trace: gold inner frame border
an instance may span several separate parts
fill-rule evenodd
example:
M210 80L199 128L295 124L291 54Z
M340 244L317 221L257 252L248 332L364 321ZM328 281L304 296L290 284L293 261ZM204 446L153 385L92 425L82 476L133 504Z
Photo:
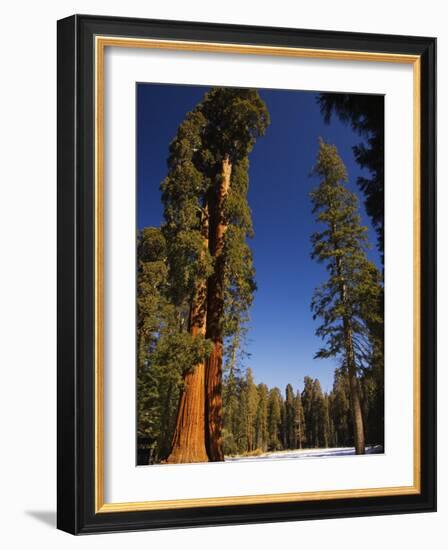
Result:
M291 502L421 494L421 434L420 411L421 390L420 385L421 363L420 350L421 280L421 211L420 204L421 182L420 170L421 164L421 61L420 56L399 54L252 45L117 37L113 36L96 36L94 44L95 80L95 224L95 355L94 359L95 381L95 458L94 462L95 494L95 513L121 512L268 503ZM411 64L413 68L413 283L414 318L413 323L414 346L413 351L413 454L414 463L412 486L405 486L290 493L168 500L110 503L104 502L104 56L106 47L141 48L150 49L295 57L302 58Z

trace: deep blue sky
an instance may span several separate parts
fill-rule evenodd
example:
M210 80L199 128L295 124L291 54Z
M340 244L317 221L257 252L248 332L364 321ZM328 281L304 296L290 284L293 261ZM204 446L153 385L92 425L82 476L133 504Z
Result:
M354 159L352 148L361 139L334 116L329 126L325 124L319 110L314 92L260 89L259 93L266 104L272 120L265 136L258 140L250 157L250 178L249 203L252 210L255 236L250 242L253 251L258 289L251 309L247 351L251 354L244 364L252 368L256 382L265 382L269 387L278 386L283 392L287 382L302 390L305 375L319 378L325 391L331 390L336 360L312 359L322 342L314 333L319 321L313 321L310 309L311 298L314 288L327 277L325 268L310 259L310 235L318 228L312 216L309 192L318 183L309 174L315 162L320 136L330 143L335 144L347 168L350 181L347 186L359 196L363 223L369 228L369 238L372 244L376 243L375 235L364 212L363 201L355 182L362 172ZM159 226L163 220L159 186L167 171L166 164L168 147L185 115L200 101L209 88L199 86L144 84L137 84L137 224L139 229L146 226ZM374 246L368 256L380 266L379 257Z

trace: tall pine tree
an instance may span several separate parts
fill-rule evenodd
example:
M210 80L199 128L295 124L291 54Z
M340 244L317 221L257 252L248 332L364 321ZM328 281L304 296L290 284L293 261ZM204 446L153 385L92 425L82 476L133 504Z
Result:
M336 147L321 140L317 161L313 173L321 179L318 187L312 191L311 196L316 221L324 225L324 229L312 235L312 258L325 264L328 272L328 280L315 290L312 301L313 318L320 318L322 323L316 332L324 341L324 347L317 352L316 356L321 358L336 356L340 358L342 366L348 373L350 392L351 410L353 419L356 454L365 454L365 439L358 373L362 366L362 360L373 346L369 338L369 323L378 322L378 302L381 298L378 270L367 258L365 250L367 246L366 228L361 225L356 196L346 188L347 175L345 167L337 152Z

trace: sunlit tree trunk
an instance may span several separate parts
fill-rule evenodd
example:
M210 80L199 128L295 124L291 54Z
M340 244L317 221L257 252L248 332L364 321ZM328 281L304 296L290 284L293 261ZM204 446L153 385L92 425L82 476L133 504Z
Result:
M214 273L209 277L207 299L207 331L206 336L212 340L213 348L206 365L206 400L205 404L206 422L206 441L208 455L211 461L220 461L224 460L222 440L222 378L223 344L222 321L224 310L224 260L223 256L224 240L227 224L225 220L223 211L225 199L229 193L232 169L231 161L227 155L222 162L221 171L217 183L217 188L211 196L209 204L210 218L210 233L209 246L210 252L215 261Z
M166 461L168 463L182 463L205 462L209 461L206 449L205 424L205 373L206 367L205 362L200 362L190 371L185 374L183 381L183 387L180 397L175 430L172 439L171 451ZM200 281L190 307L189 324L189 329L192 336L205 336L206 330L207 288L206 281ZM207 212L203 215L202 232L204 239L204 248L208 247L208 219Z

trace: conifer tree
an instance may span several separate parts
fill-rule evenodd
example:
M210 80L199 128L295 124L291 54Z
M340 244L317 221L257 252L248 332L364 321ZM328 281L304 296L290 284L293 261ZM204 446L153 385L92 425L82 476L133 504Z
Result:
M347 374L338 368L335 372L333 387L330 397L330 403L331 417L333 421L335 430L334 443L336 447L347 446L353 445L353 425L350 410L350 393Z
M306 446L309 448L313 447L314 443L313 430L312 431L313 423L313 417L312 413L313 401L313 381L311 377L305 375L304 382L304 387L302 392L301 397L303 408L305 423L305 436Z
M332 415L333 414L332 403L332 394L331 392L325 395L326 404L326 408L328 423L328 447L337 447L336 440L336 431L335 426L334 419Z
M166 244L162 234L157 228L147 228L138 235L137 299L137 391L139 397L137 407L137 434L139 438L148 441L150 453L149 460L157 459L160 453L160 445L161 425L163 418L160 403L159 381L162 373L153 362L152 352L157 348L158 335L162 327L162 320L168 320L172 315L172 309L164 298L164 287L167 269L166 262Z
M277 450L282 448L281 436L282 408L283 402L280 390L278 388L274 388L269 391L268 408L268 421L269 443L269 450Z
M256 444L256 428L255 423L257 412L259 399L256 385L255 385L252 371L249 367L246 372L245 387L247 408L246 411L247 451L254 451Z
M250 307L255 286L251 252L246 240L252 233L252 221L247 201L248 183L248 158L257 137L263 135L269 122L268 112L257 91L248 89L214 88L205 98L201 108L207 120L203 141L203 164L211 182L207 195L207 202L209 209L209 250L214 262L214 269L208 280L207 299L207 336L214 345L207 363L206 380L206 412L207 448L210 460L223 460L221 433L222 419L222 399L221 394L224 337L233 334Z
M380 95L344 94L331 93L323 93L318 95L318 102L325 120L328 124L333 113L337 115L341 121L350 124L353 130L365 140L352 147L357 162L361 167L369 170L370 178L360 176L357 182L359 187L364 193L366 210L376 230L378 238L378 249L384 254L384 97Z
M249 446L248 437L249 427L248 429L249 408L247 387L245 375L238 378L238 410L236 422L236 429L235 436L238 452L243 453L247 451Z
M286 438L285 436L286 444L286 448L293 449L297 448L296 434L295 415L296 417L294 392L291 384L287 384L285 392L285 424Z
M239 406L238 383L238 376L235 368L231 367L224 380L223 387L223 450L225 455L235 455L238 451L238 429L239 425L238 410Z
M364 357L364 367L360 381L365 403L365 411L367 435L367 441L372 444L379 444L384 447L384 326L383 322L384 316L384 289L382 289L381 296L378 306L377 317L380 321L376 320L375 323L368 319L367 324L369 331L369 335L372 345Z
M304 413L302 403L301 395L299 391L297 391L294 402L294 408L295 418L294 416L295 429L296 447L300 449L304 446L305 442L305 433L306 431Z
M261 383L257 385L258 397L258 404L255 423L256 439L256 448L264 452L267 451L269 434L268 433L268 388L265 384Z
M369 178L363 175L358 178L357 182L364 195L366 212L370 216L372 223L376 230L378 239L377 243L383 263L384 261L384 97L380 95L362 95L327 93L323 93L318 95L318 102L325 120L328 124L333 114L338 116L341 121L348 124L363 140L353 146L353 150L355 158L360 167L367 169L370 173ZM384 315L383 296L379 312L382 322L373 327L373 335L376 340L375 351L371 363L371 372L366 374L370 406L368 414L369 418L367 423L369 440L384 445L384 388L383 325Z
M170 287L172 291L172 300L182 313L179 322L194 339L205 344L207 279L212 271L212 261L208 247L208 208L204 197L207 191L209 182L198 167L198 154L206 121L200 110L196 108L186 118L179 128L176 136L170 146L170 154L168 160L168 175L161 184L165 221L162 230L167 243ZM195 363L191 363L183 375L183 387L179 401L176 426L167 462L204 462L208 460L206 448L205 419L205 369L206 353Z
M183 321L194 338L203 341L203 355L184 375L183 388L179 404L176 429L168 462L191 462L223 460L222 425L222 368L224 340L234 334L245 321L255 287L251 252L246 240L252 233L250 210L247 203L248 179L248 156L258 136L263 134L269 122L267 109L256 91L250 89L212 88L192 112L188 113L170 147L167 176L161 186L165 219L163 230L168 248L168 261L174 300L178 308L185 312Z
M345 187L347 176L345 167L337 152L336 147L321 140L316 166L312 172L321 179L318 187L311 192L314 213L318 222L324 225L324 229L312 235L312 258L325 264L329 275L328 280L315 290L312 301L313 318L320 318L323 322L316 332L324 341L324 346L317 352L316 357L338 356L348 374L356 453L362 455L365 451L365 437L358 374L364 359L373 345L369 339L368 322L381 322L378 313L378 303L381 298L378 269L367 259L365 251L367 246L366 228L361 226L356 196Z
M314 379L313 384L312 396L311 415L312 418L311 423L312 437L313 447L317 448L326 447L325 440L324 396L318 379Z
M320 447L327 448L331 446L331 431L330 420L329 401L328 394L324 393L323 396L321 410L320 440Z

